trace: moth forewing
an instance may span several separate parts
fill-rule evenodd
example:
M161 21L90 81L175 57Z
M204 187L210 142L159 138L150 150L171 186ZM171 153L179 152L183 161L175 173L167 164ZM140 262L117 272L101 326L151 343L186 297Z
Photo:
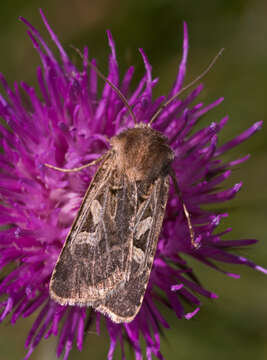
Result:
M127 322L132 321L140 309L148 283L166 206L169 186L169 168L174 155L167 143L167 139L160 133L152 129L148 125L141 123L132 128L125 131L111 139L112 148L97 171L89 187L77 216L73 224L54 270L50 284L50 294L53 299L63 305L89 305L108 316L115 322Z
M161 230L166 205L168 197L169 181L169 176L160 176L154 183L147 199L141 208L143 194L139 190L138 198L139 210L141 207L140 218L137 214L133 242L133 255L131 261L131 272L129 281L116 293L116 292L107 297L104 302L95 309L110 317L115 323L127 322L131 322L135 317L139 311L141 306L149 280L150 274L152 268L154 256L156 251L158 238Z
M128 264L123 263L116 252L120 251L123 246L125 247L125 254L129 259L132 254L126 254L126 250L130 251L132 241L131 238L131 218L128 216L124 221L128 220L129 229L125 225L125 238L121 238L116 237L116 228L112 216L113 210L116 205L113 198L116 196L111 188L120 180L116 178L116 169L114 166L114 155L111 151L97 171L85 195L81 206L68 235L52 275L50 283L50 295L57 302L63 305L78 305L82 306L89 305L94 306L100 300L106 297L107 293L114 290L118 285L124 282L127 276L126 272ZM125 201L128 207L132 207L130 203ZM122 244L123 241L128 242L129 245ZM133 215L135 211L131 208ZM115 248L112 244L116 244Z

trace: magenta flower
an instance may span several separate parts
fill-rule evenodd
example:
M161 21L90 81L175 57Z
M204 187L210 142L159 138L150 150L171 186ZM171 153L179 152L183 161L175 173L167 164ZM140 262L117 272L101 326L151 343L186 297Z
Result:
M12 325L21 317L27 317L35 312L39 313L26 340L27 360L42 338L47 338L52 335L59 336L57 354L67 359L74 342L82 349L85 330L94 322L99 333L101 315L91 309L58 305L50 299L48 290L51 274L67 234L95 169L88 168L78 173L66 174L46 168L43 164L48 163L65 168L79 167L102 155L109 147L108 138L133 125L133 120L121 100L108 84L104 85L102 93L99 97L96 71L87 69L88 50L84 48L84 66L80 71L73 65L41 12L46 28L59 49L61 59L59 63L36 29L24 19L30 37L41 58L42 66L37 69L37 77L42 98L37 97L36 90L25 83L17 84L11 89L2 74L1 79L7 97L0 96L0 114L8 126L1 125L1 144L4 150L0 155L1 174L0 187L1 198L0 223L4 228L0 234L0 261L1 269L10 264L9 273L0 283L0 295L6 295L6 300L1 302L1 322L9 315ZM215 231L219 223L227 214L203 210L201 205L224 202L233 198L241 187L241 182L229 189L221 190L221 183L231 175L231 168L247 160L249 156L226 163L219 159L220 155L243 142L261 127L260 121L232 140L221 146L217 146L217 135L227 122L227 117L194 133L194 126L207 112L222 102L221 98L206 106L200 103L192 105L204 86L199 84L184 100L176 99L161 112L152 126L166 135L176 156L173 164L182 192L184 200L190 212L195 234L200 244L198 249L192 249L187 225L179 199L171 185L166 214L148 287L141 310L133 321L127 324L114 324L110 319L104 318L110 337L110 348L107 358L111 360L117 343L121 346L122 356L124 360L124 340L128 341L135 353L136 359L143 359L138 337L143 336L146 344L146 358L150 360L153 353L158 359L163 359L160 349L160 328L169 326L157 307L160 302L173 310L178 318L190 318L198 312L200 305L199 296L214 298L218 297L200 285L193 271L182 257L184 253L214 269L234 277L239 275L229 273L220 267L220 263L243 264L266 273L264 269L245 258L232 253L233 248L254 244L255 239L223 240L223 235L232 229L219 233ZM165 98L152 99L152 91L159 80L152 78L150 65L142 50L146 72L134 92L129 89L134 70L131 66L120 81L114 42L108 31L108 40L111 51L108 78L127 98L138 121L147 123L163 102ZM180 90L184 82L188 49L187 27L184 23L183 55L174 84L166 98L169 98ZM21 99L21 88L28 95L27 104ZM186 314L183 303L191 304L191 311Z

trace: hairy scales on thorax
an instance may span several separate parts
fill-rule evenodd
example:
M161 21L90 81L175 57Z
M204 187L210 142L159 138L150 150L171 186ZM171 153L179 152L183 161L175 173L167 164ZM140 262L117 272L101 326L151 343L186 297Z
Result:
M164 135L144 124L140 124L134 128L128 129L117 136L113 137L110 141L115 153L115 162L118 169L128 177L130 181L146 181L150 182L156 179L158 176L166 174L167 168L174 156L173 152L167 144L167 139Z

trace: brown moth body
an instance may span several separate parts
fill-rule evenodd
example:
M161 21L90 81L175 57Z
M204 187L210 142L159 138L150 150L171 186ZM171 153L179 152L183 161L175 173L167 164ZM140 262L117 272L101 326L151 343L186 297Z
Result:
M111 148L105 155L86 193L79 211L66 240L51 278L50 287L50 296L57 302L63 305L91 306L109 317L116 323L132 321L139 311L147 287L163 219L168 196L170 164L174 157L173 152L167 143L167 138L159 132L150 128L148 124L140 123L133 128L128 129L110 140Z

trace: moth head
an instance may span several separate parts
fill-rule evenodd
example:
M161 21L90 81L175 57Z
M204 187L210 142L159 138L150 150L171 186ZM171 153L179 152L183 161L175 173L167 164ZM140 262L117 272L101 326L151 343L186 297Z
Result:
M124 131L111 139L111 143L115 156L116 166L120 172L126 174L130 181L153 181L159 176L167 174L169 166L174 157L174 153L167 143L167 139L164 135L144 124L139 124L135 127Z

